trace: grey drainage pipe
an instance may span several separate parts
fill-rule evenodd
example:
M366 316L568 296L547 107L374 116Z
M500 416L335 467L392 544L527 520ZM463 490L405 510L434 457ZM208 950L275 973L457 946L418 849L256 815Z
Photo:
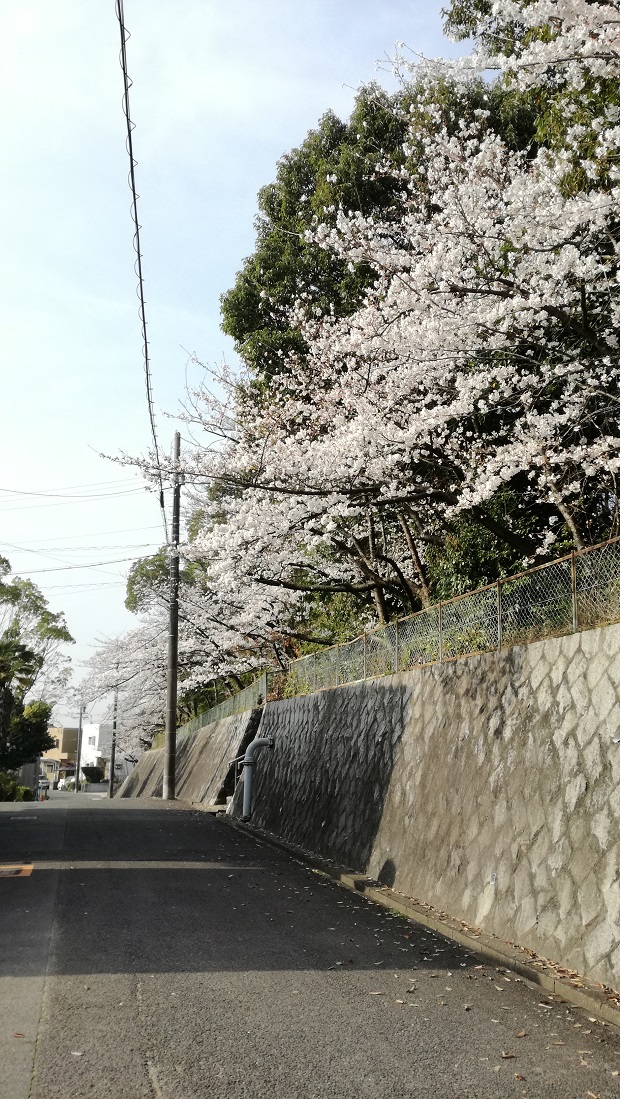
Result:
M256 760L256 755L261 748L266 747L273 749L274 745L274 737L267 737L265 738L257 738L250 743L246 750L243 762L243 801L242 820L247 822L251 817L252 795L252 775Z

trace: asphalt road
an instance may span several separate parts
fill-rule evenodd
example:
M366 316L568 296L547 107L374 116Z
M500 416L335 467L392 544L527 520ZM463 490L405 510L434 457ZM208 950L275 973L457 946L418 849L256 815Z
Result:
M586 1099L620 1097L620 1033L553 999L511 973L481 963L477 957L410 922L341 889L318 874L206 814L149 801L107 801L85 795L57 794L46 804L0 807L0 865L32 863L31 876L0 876L0 1099L346 1099L506 1099Z

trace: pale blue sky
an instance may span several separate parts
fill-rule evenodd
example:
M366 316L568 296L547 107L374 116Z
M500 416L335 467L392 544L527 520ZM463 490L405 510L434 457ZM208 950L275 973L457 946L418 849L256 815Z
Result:
M149 440L134 273L115 0L3 0L0 10L1 165L0 170L0 344L2 359L0 430L0 549L20 575L30 575L46 593L53 609L64 609L76 641L76 661L90 654L97 636L118 634L135 623L123 606L126 561L92 569L40 573L44 569L136 556L161 539L157 500L142 490L128 496L115 494L141 485L130 473L100 458L97 453L145 452ZM278 157L297 144L329 107L346 118L357 86L374 78L390 86L392 78L376 71L376 60L392 56L397 39L426 56L462 52L441 36L440 3L400 0L125 0L131 93L148 320L159 436L166 449L175 425L162 414L175 411L184 394L186 356L181 344L211 363L231 354L230 343L219 330L219 300L252 247L257 189L272 179ZM77 501L14 494L18 491L116 495Z

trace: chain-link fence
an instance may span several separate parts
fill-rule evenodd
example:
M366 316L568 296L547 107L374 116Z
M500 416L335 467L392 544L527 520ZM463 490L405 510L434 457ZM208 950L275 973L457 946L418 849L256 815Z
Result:
M497 586L491 586L440 604L440 627L441 659L444 660L459 656L492 650L498 648L499 627Z
M620 621L620 538L546 564L465 595L459 596L372 631L355 640L312 653L291 662L287 673L267 672L242 691L183 727L179 733L191 732L215 720L261 705L268 699L299 696L323 689L480 653Z
M575 562L575 609L576 629L586 629L590 627L614 622L620 620L620 540L616 540L577 555Z
M435 663L440 659L440 634L439 605L426 611L422 611L410 617L398 621L398 670L406 670L410 668Z
M414 615L370 632L352 642L333 647L292 662L282 694L291 696L475 654L620 621L620 538L573 554L478 590L435 605Z
M213 722L263 705L267 698L267 674L265 671L260 677L239 692L199 715L177 730L177 737L195 732Z

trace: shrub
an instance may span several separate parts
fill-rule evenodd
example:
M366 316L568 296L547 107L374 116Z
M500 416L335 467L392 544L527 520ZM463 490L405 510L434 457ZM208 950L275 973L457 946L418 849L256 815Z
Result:
M16 800L15 795L18 787L14 779L6 772L0 771L0 801L3 801L7 802Z

